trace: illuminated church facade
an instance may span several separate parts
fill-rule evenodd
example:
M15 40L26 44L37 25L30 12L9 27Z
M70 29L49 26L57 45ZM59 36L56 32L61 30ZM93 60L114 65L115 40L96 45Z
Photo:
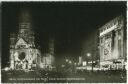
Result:
M23 11L25 12L21 13L19 24L19 30L17 34L10 34L10 68L12 69L23 70L21 69L25 70L34 68L39 67L39 65L41 61L41 53L39 49L37 49L37 47L35 45L35 41L34 32L32 31L32 27L31 18L28 12L27 11Z

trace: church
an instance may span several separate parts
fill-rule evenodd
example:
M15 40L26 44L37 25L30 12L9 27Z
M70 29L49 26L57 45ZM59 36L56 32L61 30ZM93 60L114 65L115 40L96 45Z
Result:
M29 70L34 68L39 67L39 65L41 61L41 52L37 47L36 45L35 47L35 40L34 33L32 29L32 23L30 15L28 11L23 11L20 16L19 21L19 26L18 24L19 29L17 33L11 33L10 36L10 69L15 70L13 69L18 70Z

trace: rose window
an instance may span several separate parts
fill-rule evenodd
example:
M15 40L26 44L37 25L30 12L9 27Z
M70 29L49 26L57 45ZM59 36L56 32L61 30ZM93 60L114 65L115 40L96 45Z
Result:
M22 60L24 59L26 55L25 52L21 52L19 55L19 59Z

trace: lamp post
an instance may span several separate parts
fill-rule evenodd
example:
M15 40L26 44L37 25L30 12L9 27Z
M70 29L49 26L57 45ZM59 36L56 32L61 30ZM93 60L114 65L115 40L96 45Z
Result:
M92 65L92 73L93 71L93 58L91 54L92 53L87 53L87 57L91 57Z
M67 62L70 60L66 59L66 63Z

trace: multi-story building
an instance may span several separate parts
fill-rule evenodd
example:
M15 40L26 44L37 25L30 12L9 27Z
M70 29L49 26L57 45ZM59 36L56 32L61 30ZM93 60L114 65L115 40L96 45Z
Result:
M39 65L41 56L41 52L39 50L35 45L35 41L33 40L35 40L34 33L32 30L32 26L31 19L30 15L28 11L22 11L22 12L20 16L19 23L19 30L17 34L10 34L10 68L13 69L18 69L22 70L31 69L34 67L40 66Z
M79 60L78 65L82 65L83 62L82 57L83 56L79 56Z
M101 67L106 66L106 67L109 66L107 67L117 69L121 68L125 68L124 67L126 60L126 24L125 19L122 14L121 16L119 16L110 21L104 25L99 29L99 43L100 59L100 65Z
M40 66L45 69L48 68L46 69L51 70L54 66L54 59L55 61L54 54L54 39L50 38L48 48L48 52L44 53L41 59L42 62L41 62Z

